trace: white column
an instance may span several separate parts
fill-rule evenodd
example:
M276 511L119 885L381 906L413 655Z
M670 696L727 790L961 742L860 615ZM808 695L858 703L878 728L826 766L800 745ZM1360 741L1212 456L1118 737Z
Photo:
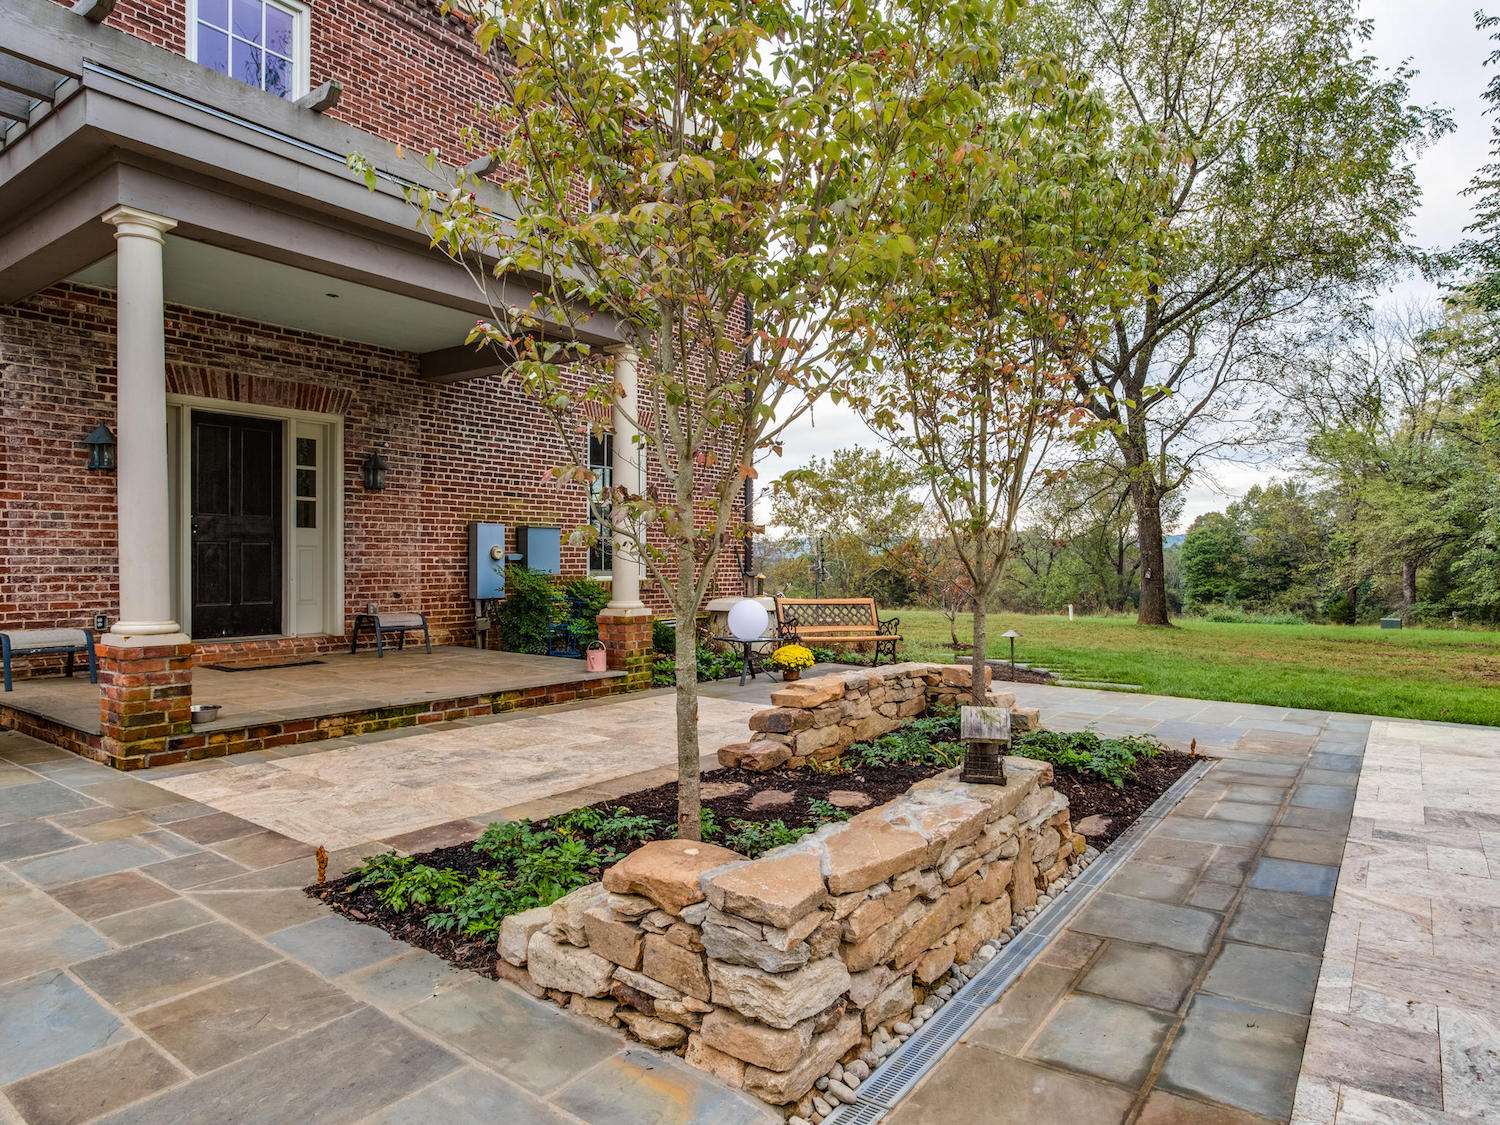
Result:
M102 220L114 226L117 251L117 504L120 618L110 630L117 637L180 635L171 604L171 584L164 339L163 236L177 221L122 205L106 212Z
M632 346L624 345L615 352L615 381L617 385L613 413L613 446L612 477L614 485L638 489L640 448L636 442L638 409L637 378L638 354ZM612 541L611 596L606 612L617 614L632 614L646 611L640 597L640 562L632 546L618 531L624 517L616 512L614 519L616 529Z

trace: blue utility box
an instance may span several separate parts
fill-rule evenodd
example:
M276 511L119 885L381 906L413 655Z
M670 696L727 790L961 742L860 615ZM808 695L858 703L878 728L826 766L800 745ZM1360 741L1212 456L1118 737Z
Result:
M505 525L498 523L472 522L468 526L469 597L473 600L489 600L505 597L505 569L507 561L505 545Z
M553 575L561 574L560 558L561 536L560 528L543 526L520 526L517 530L517 552L523 565L532 571Z

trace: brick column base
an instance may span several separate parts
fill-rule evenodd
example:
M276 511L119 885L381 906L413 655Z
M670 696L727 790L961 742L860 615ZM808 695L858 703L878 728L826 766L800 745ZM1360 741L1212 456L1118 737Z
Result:
M171 739L191 733L191 692L193 643L181 633L156 637L116 638L106 634L97 645L101 694L101 749L108 763L124 770L177 761L171 751Z
M612 611L607 608L597 617L600 639L605 645L608 669L626 672L620 684L623 691L643 690L651 685L651 667L654 657L652 642L652 615L648 610Z

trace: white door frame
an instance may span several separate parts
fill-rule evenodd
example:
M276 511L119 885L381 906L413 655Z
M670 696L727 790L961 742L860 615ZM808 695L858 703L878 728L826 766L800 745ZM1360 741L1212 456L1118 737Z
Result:
M173 586L179 622L184 632L192 636L191 527L191 415L194 410L283 421L282 448L282 636L293 636L296 604L295 452L296 422L326 426L328 442L326 471L320 472L320 484L326 489L325 556L323 604L323 623L319 633L301 635L342 635L344 631L344 465L344 418L338 415L169 393L167 397L169 425L169 480L177 535L172 556Z

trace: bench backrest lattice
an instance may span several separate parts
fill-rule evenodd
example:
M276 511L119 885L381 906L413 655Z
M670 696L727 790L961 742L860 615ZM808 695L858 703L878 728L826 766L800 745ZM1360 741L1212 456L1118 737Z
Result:
M876 632L879 626L877 608L873 598L855 599L776 599L778 624L783 630L813 634L822 637L834 638L841 634L868 636Z
M806 645L874 644L876 664L884 654L894 661L900 638L897 619L881 620L873 598L779 598L775 599L778 635L784 641L793 641Z

